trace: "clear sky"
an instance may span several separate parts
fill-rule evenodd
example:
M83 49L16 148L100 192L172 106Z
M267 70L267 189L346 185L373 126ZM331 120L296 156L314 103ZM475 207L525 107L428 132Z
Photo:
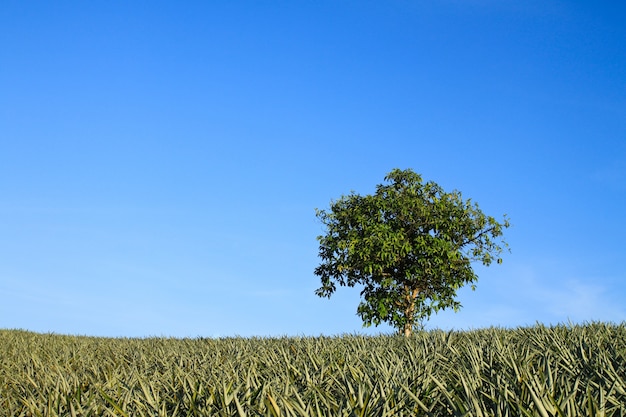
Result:
M426 328L455 329L626 320L626 7L623 2L477 0L405 1L79 1L29 2L4 0L0 10L0 328L102 336L166 336L185 337L371 334L392 332L387 325L363 330L356 312L360 290L342 287L330 300L316 297L317 236L324 232L314 213L349 191L370 194L392 168L410 168L449 191L456 189L478 203L485 213L500 218L506 212L513 226L504 234L511 248L502 265L475 268L480 278L475 292L464 288L459 295L463 310L435 315Z

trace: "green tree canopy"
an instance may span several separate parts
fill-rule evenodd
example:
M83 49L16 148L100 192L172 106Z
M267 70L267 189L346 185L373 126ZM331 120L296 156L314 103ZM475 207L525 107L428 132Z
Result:
M329 211L316 209L316 215L326 227L326 234L318 237L321 263L314 271L320 277L322 286L315 293L322 297L330 297L338 286L362 285L361 298L357 311L366 326L387 322L407 337L434 312L448 308L458 311L461 306L456 299L457 290L468 283L473 284L478 278L472 268L472 263L477 261L487 266L494 261L501 263L500 253L508 246L502 238L503 229L510 226L506 214L501 222L484 214L472 200L463 200L459 191L446 192L434 182L423 182L422 177L411 170L394 169L385 178L386 184L377 185L375 194L363 196L353 193L331 202Z

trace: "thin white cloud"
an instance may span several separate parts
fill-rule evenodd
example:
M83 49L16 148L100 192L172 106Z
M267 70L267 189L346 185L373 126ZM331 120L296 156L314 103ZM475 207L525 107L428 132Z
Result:
M619 293L612 287L613 277L578 277L571 273L554 271L555 265L546 263L537 266L527 265L517 265L498 271L490 271L479 279L477 291L473 292L465 288L459 292L459 299L463 305L462 309L457 313L448 310L433 316L427 324L427 328L460 329L482 328L494 326L503 327L531 326L538 322L548 325L569 322L579 323L593 321L603 321L620 322L626 320L626 309L621 305Z
M527 266L517 267L517 272L513 278L506 287L510 296L504 297L507 292L502 292L502 301L508 305L507 309L514 308L518 311L520 316L544 322L564 322L571 321L576 322L596 320L619 321L626 318L626 311L618 301L612 297L609 277L573 277L571 273L564 272L562 278L549 267L541 269L537 267Z
M610 298L610 289L606 286L601 284L602 280L591 280L569 279L558 286L536 285L534 290L537 292L536 299L545 305L545 310L562 321L570 320L575 322L595 320L617 321L626 318L625 309Z

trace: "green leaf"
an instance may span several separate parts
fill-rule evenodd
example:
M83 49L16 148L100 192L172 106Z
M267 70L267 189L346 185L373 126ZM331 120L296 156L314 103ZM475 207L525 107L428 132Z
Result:
M331 203L328 211L316 209L316 215L326 228L326 234L318 237L321 263L315 270L323 285L315 294L330 297L337 285L342 286L364 285L373 287L362 294L364 298L357 311L366 324L386 322L402 332L406 324L416 326L433 312L448 308L459 309L461 304L453 302L457 289L477 279L472 267L472 262L479 261L488 266L495 259L501 264L500 252L509 245L501 238L503 228L509 227L507 217L501 224L493 216L487 216L469 199L464 201L459 191L446 192L434 182L423 182L422 177L411 170L393 169L385 178L388 184L378 184L374 194L362 196L353 192Z

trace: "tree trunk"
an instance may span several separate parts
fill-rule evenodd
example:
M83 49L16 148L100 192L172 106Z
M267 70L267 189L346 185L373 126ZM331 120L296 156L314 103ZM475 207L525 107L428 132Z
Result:
M404 313L405 317L404 328L400 329L400 333L407 337L411 336L414 324L415 300L419 292L419 288L410 288L409 286L405 286L405 309Z
M405 321L403 332L404 337L410 337L412 333L412 327L413 327L412 323L406 322Z

